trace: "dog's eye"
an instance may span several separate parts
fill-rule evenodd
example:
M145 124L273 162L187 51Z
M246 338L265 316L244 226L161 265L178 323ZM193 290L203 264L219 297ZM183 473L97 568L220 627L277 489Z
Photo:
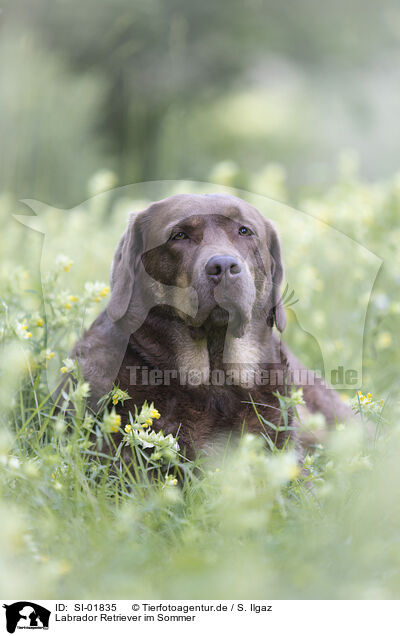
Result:
M189 238L187 234L181 231L171 237L171 240L182 240L187 239Z
M239 229L239 234L243 236L249 236L253 234L253 233L249 228L245 226L241 226Z

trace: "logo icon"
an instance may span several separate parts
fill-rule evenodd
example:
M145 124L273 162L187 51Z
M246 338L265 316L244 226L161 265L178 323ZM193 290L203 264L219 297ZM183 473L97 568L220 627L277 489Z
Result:
M51 612L45 608L39 605L29 601L20 601L9 605L5 604L3 606L6 612L6 625L7 631L11 634L15 632L16 628L21 629L48 629L49 619Z

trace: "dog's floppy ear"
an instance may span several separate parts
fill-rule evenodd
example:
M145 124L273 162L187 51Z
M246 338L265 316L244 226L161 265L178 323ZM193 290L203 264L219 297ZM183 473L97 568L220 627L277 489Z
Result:
M282 260L280 243L277 231L271 223L268 223L268 247L270 256L271 264L272 287L270 296L269 311L267 318L267 324L272 327L274 323L279 331L282 332L286 325L286 316L280 291L284 273Z
M128 226L121 238L116 249L111 267L111 297L106 310L109 317L114 323L124 317L127 311L132 295L134 283L135 271L141 248L140 233L137 227L136 220L136 215L132 214L129 219Z

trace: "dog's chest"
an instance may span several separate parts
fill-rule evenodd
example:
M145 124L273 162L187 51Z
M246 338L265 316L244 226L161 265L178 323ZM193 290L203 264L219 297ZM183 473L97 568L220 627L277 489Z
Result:
M124 424L128 419L130 410L134 411L134 404L140 409L144 402L153 403L162 416L153 422L154 430L163 430L165 434L178 435L181 448L186 450L187 456L193 456L194 451L209 446L215 439L228 437L233 434L239 434L243 431L255 433L267 433L277 445L281 446L287 435L286 431L277 432L276 428L283 424L277 398L267 388L250 390L236 385L226 386L201 385L197 386L181 383L180 378L169 378L167 384L160 374L151 374L149 368L143 373L143 363L134 357L127 356L119 372L118 381L120 387L128 392L131 397L119 410ZM257 404L257 413L251 400Z

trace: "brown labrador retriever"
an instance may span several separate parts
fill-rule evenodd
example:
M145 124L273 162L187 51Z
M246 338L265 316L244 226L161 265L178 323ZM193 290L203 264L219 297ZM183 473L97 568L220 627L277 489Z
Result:
M117 385L128 392L132 399L118 409L125 423L134 404L140 408L144 401L153 402L162 415L154 424L154 429L178 435L181 448L190 458L197 450L204 449L220 435L243 431L259 432L264 429L272 433L279 447L293 431L281 430L277 436L274 427L283 422L277 392L287 394L305 369L281 342L274 328L281 333L287 321L279 290L284 276L279 239L274 225L246 202L236 197L224 195L177 195L152 204L146 210L131 216L128 226L117 247L111 270L112 295L109 303L73 350L91 387L91 404L94 409L99 398ZM322 411L329 423L350 417L351 413L336 393L309 371L303 387L306 404L310 411ZM258 413L264 418L261 422L250 400L257 404ZM297 426L292 416L288 424Z

